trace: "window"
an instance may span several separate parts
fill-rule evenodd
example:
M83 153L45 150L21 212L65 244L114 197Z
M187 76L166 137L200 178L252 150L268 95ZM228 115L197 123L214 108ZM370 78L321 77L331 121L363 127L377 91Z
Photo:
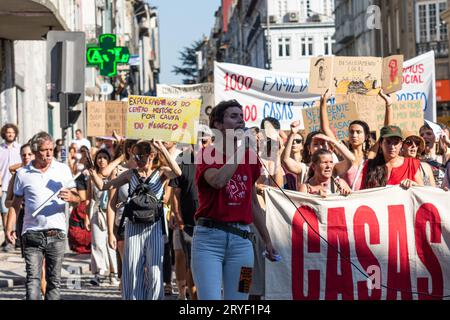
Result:
M290 55L290 38L279 38L278 41L278 56L281 57L289 57Z
M447 26L440 18L440 13L447 9L447 4L445 0L440 0L438 1L431 1L427 3L423 3L417 4L417 19L418 23L417 28L417 43L423 43L439 41L447 41Z
M301 55L304 56L309 56L313 55L313 38L311 37L302 37L301 40Z
M324 54L327 55L332 55L332 46L334 42L335 44L335 40L333 40L331 36L326 36L324 39Z

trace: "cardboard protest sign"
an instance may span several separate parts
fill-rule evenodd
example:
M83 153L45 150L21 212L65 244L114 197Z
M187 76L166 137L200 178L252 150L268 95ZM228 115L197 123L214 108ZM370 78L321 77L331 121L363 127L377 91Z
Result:
M346 103L342 103L334 105L328 105L327 108L330 127L334 132L336 137L340 140L348 138L348 127L350 123L358 118L358 116L354 104ZM306 134L307 133L320 130L320 110L319 107L304 109L303 108L302 113L304 121Z
M368 124L371 131L376 131L378 136L379 130L384 126L385 110L385 103L380 97L356 96L349 101L327 106L330 127L334 132L336 137L340 140L348 139L348 128L350 123L355 120L363 120ZM419 100L413 101L394 102L392 106L393 110L393 124L398 126L403 130L418 132L424 121L423 113L421 109L423 103ZM313 131L320 130L320 107L316 107L302 110L306 133Z
M87 102L87 136L97 137L100 136L111 136L114 130L120 135L125 136L125 126L126 102L118 101L96 101L94 102Z
M403 55L394 55L383 59L382 82L382 88L385 93L392 93L401 90L403 81L402 75Z
M392 103L393 121L393 125L397 125L403 130L413 131L417 133L424 122L424 115L422 109L422 100L413 100L411 101L401 101ZM384 125L385 111L384 102L376 97L361 97L352 100L351 104L354 104L359 119L363 120L367 122L371 131L376 131L378 137L379 131Z
M402 60L395 56L385 58L371 57L347 57L335 56L333 57L316 57L311 59L310 67L309 88L309 93L314 94L322 94L326 88L330 88L330 93L338 95L356 94L367 95L377 95L382 87L390 88L388 92L395 89L401 88L401 84L402 64ZM385 64L387 68L385 78L383 78L383 67Z
M202 102L199 120L200 124L209 125L209 115L211 111L214 106L214 87L213 83L201 83L203 84L185 85L173 85L157 84L157 97L166 97L182 99L185 98L196 99L200 99Z
M201 100L197 99L182 99L164 98L145 96L129 96L126 118L126 135L128 138L143 139L160 139L164 141L172 141L191 144L197 143L197 125L200 112Z

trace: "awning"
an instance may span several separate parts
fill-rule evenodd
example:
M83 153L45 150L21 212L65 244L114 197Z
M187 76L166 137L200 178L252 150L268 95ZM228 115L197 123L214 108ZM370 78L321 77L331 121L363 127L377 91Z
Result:
M53 30L70 31L62 18L59 14L57 9L51 0L0 0L0 38L12 40L41 40L49 30Z
M445 102L450 101L450 80L436 80L436 94L437 102Z

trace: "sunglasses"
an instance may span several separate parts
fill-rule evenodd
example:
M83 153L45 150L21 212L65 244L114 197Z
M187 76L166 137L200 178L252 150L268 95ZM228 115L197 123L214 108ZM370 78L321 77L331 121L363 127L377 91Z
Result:
M144 154L135 154L134 157L137 161L140 161L145 159L148 158L148 155Z
M407 146L412 146L413 144L418 147L419 145L420 147L420 141L415 139L409 139L404 142Z
M304 141L301 139L295 139L294 138L293 143L298 144L300 144Z
M208 139L201 139L201 143L204 144L208 143Z

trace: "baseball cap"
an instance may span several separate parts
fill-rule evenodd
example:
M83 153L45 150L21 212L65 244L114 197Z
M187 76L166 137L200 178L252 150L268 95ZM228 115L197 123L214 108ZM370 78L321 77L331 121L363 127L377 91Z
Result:
M398 137L402 139L403 140L401 129L397 126L389 125L391 126L384 126L380 131L380 137L383 138L394 137Z

